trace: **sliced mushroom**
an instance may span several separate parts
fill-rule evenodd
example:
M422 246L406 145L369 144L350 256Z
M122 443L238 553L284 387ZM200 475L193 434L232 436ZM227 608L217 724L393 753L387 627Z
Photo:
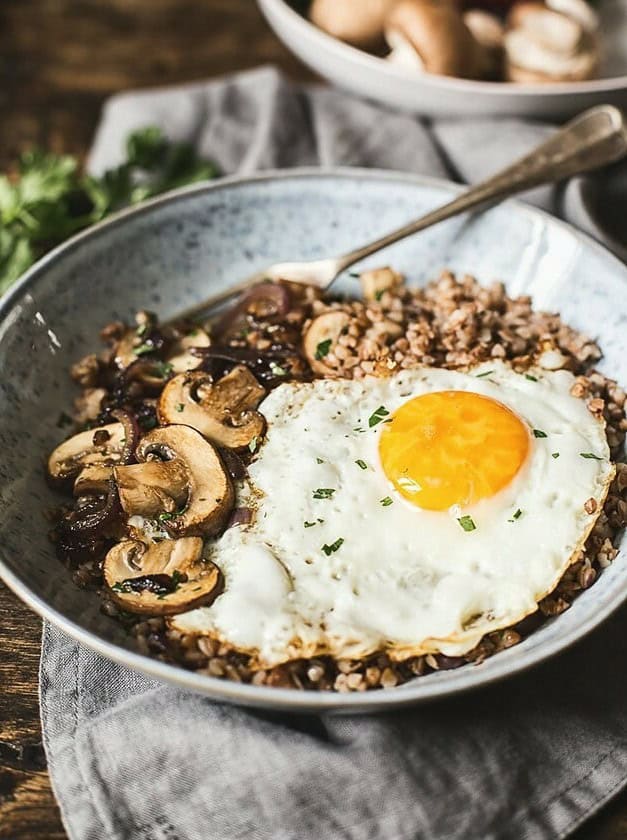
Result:
M339 310L331 310L316 317L311 323L304 336L303 347L305 355L311 367L314 372L329 376L337 375L337 371L325 361L335 346L339 337L348 326L350 319L348 314Z
M202 329L196 328L186 335L182 336L170 349L167 360L174 374L182 373L197 368L201 362L201 358L190 352L192 348L210 346L211 342L209 335Z
M195 429L182 425L170 425L150 431L140 442L136 450L137 464L115 467L114 474L122 507L128 516L137 515L162 518L164 528L174 536L203 536L217 533L226 522L233 506L234 494L231 480L215 448Z
M551 7L535 0L526 0L513 5L507 20L508 30L505 35L506 75L509 80L523 82L562 81L584 80L590 78L595 74L599 59L599 50L595 32L595 19L582 14L577 0L572 0L572 15L568 12L570 0L552 0Z
M383 293L397 288L403 284L404 280L403 276L389 267L369 270L365 271L360 274L360 281L364 298L370 301L379 301Z
M313 0L310 11L310 18L313 23L332 36L363 49L376 49L382 41L384 20L387 13L394 5L397 0Z
M255 410L265 395L265 390L250 371L245 366L237 366L215 383L208 373L192 371L175 376L164 388L158 403L158 415L161 423L183 423L194 428L210 441L218 446L233 449L249 446L252 440L262 436L265 428L265 418Z
M146 462L118 467L114 472L120 500L123 509L129 516L136 515L152 518L162 514L173 515L186 506L188 495L188 473L185 465L180 459L164 460L151 460Z
M124 540L109 550L104 563L104 577L111 597L124 609L133 613L159 615L172 615L210 604L223 590L223 575L216 565L202 559L203 540L197 537L185 537L179 539L148 543L134 539Z
M119 462L124 451L125 439L125 433L124 426L118 422L82 432L60 444L51 454L48 461L48 472L51 478L61 481L75 478L85 467L95 465L111 466Z
M505 34L506 61L506 75L508 80L522 83L568 81L579 81L593 78L598 67L599 55L596 46L581 50L572 55L565 55L548 49L539 43L525 29L516 29Z
M74 483L73 492L75 497L91 495L102 495L106 493L108 488L109 482L113 476L113 467L100 464L89 464L82 469L78 475Z
M429 73L467 78L481 78L486 62L485 49L475 39L463 20L460 10L456 5L444 0L400 0L391 9L385 19L385 37L390 45L409 44L419 56L425 71Z

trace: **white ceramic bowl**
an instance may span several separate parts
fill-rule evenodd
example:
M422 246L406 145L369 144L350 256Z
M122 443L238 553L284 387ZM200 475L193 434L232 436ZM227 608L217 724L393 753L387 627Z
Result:
M276 261L325 257L371 240L451 199L460 187L408 174L347 169L329 172L308 170L267 173L248 179L228 179L175 192L105 222L61 246L34 266L0 303L0 576L27 604L81 642L122 664L221 700L295 710L376 711L454 694L515 674L568 647L599 624L627 598L627 552L623 551L592 587L580 595L568 611L546 623L518 645L477 664L431 674L390 690L346 695L243 685L198 674L140 655L117 623L101 614L96 593L77 589L50 544L45 512L61 501L44 480L44 457L65 435L56 422L76 394L68 373L70 363L97 348L99 327L147 307L166 317ZM510 294L532 294L538 308L561 312L568 323L593 335L602 329L601 342L605 355L600 369L627 383L627 268L592 240L536 209L510 201L475 217L460 216L397 244L367 262L371 265L390 263L406 274L411 284L422 284L445 267L473 273L484 282L502 277ZM348 280L343 291L354 290L354 281Z
M286 0L257 0L270 24L280 38L303 62L332 83L357 94L395 108L430 116L465 115L538 117L550 120L567 117L601 102L627 107L627 0L601 0L599 7L602 23L605 56L599 78L594 80L535 85L477 81L414 73L342 42L326 34L294 10Z

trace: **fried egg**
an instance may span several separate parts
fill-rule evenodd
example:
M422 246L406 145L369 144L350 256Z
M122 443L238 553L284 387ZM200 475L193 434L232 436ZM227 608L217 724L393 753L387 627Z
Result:
M255 509L251 524L232 528L208 547L208 555L224 572L225 589L212 605L174 617L171 622L179 631L212 635L251 655L258 667L269 667L295 658L329 654L339 658L361 658L383 648L396 660L427 653L462 654L474 647L485 633L512 625L535 610L577 556L600 511L614 472L603 423L569 392L575 378L568 371L519 373L498 361L464 372L430 368L409 369L387 378L286 383L271 392L259 408L268 421L267 435L249 468L249 478L238 488L238 503Z

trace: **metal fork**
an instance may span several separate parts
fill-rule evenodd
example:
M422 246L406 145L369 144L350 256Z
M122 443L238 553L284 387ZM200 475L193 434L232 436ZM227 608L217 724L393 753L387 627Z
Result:
M613 106L603 105L589 109L567 124L531 152L490 178L469 188L451 201L394 231L342 256L311 261L276 263L224 291L209 297L179 314L171 320L192 319L205 315L243 293L255 284L265 280L286 280L316 285L327 290L340 274L354 264L402 239L463 212L482 207L491 206L506 198L531 188L583 173L618 160L627 154L627 128L623 114Z

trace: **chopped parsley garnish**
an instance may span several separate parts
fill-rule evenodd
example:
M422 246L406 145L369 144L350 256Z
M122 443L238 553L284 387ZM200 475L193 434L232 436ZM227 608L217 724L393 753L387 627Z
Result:
M258 445L258 437L254 436L249 443L248 446L249 451L254 454L254 453L257 449Z
M337 551L341 546L344 542L344 538L341 537L331 544L324 544L322 547L322 551L328 556Z
M388 496L386 496L380 500L380 504L384 507L391 505L393 502L392 498Z
M537 382L538 382L538 379L532 375L526 373L525 376L526 379L530 381Z
M546 438L549 436L544 431L537 429L533 429L533 434L535 438Z
M145 335L148 330L149 326L148 323L143 323L138 326L135 332L138 337L141 337Z
M324 460L318 457L317 456L316 461L319 465L320 464L324 463Z
M588 459L592 459L600 461L604 459L598 456L593 453L588 452L586 453L579 453L582 458Z
M560 454L559 452L555 452L550 456L554 459L555 459L559 458Z
M315 526L316 524L316 522L304 521L304 523L303 523L305 528L309 528Z
M477 528L471 516L465 515L457 519L460 525L464 531L469 532L473 531Z
M154 345L147 343L143 343L138 346L133 348L133 353L137 356L139 356L150 353L155 352L155 348Z
M366 470L368 469L368 465L366 462L361 460L361 458L358 458L355 462L361 471L362 470Z
M368 424L369 424L370 429L376 425L384 420L384 418L388 416L390 412L382 405L373 412L369 418Z
M173 364L166 362L158 362L155 366L155 370L160 377L165 379L173 373Z
M508 521L509 522L514 522L520 518L522 514L522 510L521 509L517 509L516 511Z
M274 362L270 362L270 370L273 375L278 377L287 376L288 371L285 368Z
M489 371L486 371L476 375L476 378L482 378L487 377L494 373L496 371L492 370L487 370Z
M317 488L313 493L313 499L331 499L336 491L331 488Z
M172 519L177 515L169 512L165 512L158 515L158 520L162 522L164 521L168 521Z
M183 403L178 403L176 406L176 411L179 412L183 412L185 407Z
M361 276L359 272L353 271L349 271L348 274L349 277L356 279L360 279Z
M374 296L376 301L380 301L385 291L385 289L381 289L376 291Z
M364 433L366 430L358 426L353 428L353 431L359 433Z
M329 352L332 343L332 339L327 339L318 343L315 354L315 360L322 360Z

